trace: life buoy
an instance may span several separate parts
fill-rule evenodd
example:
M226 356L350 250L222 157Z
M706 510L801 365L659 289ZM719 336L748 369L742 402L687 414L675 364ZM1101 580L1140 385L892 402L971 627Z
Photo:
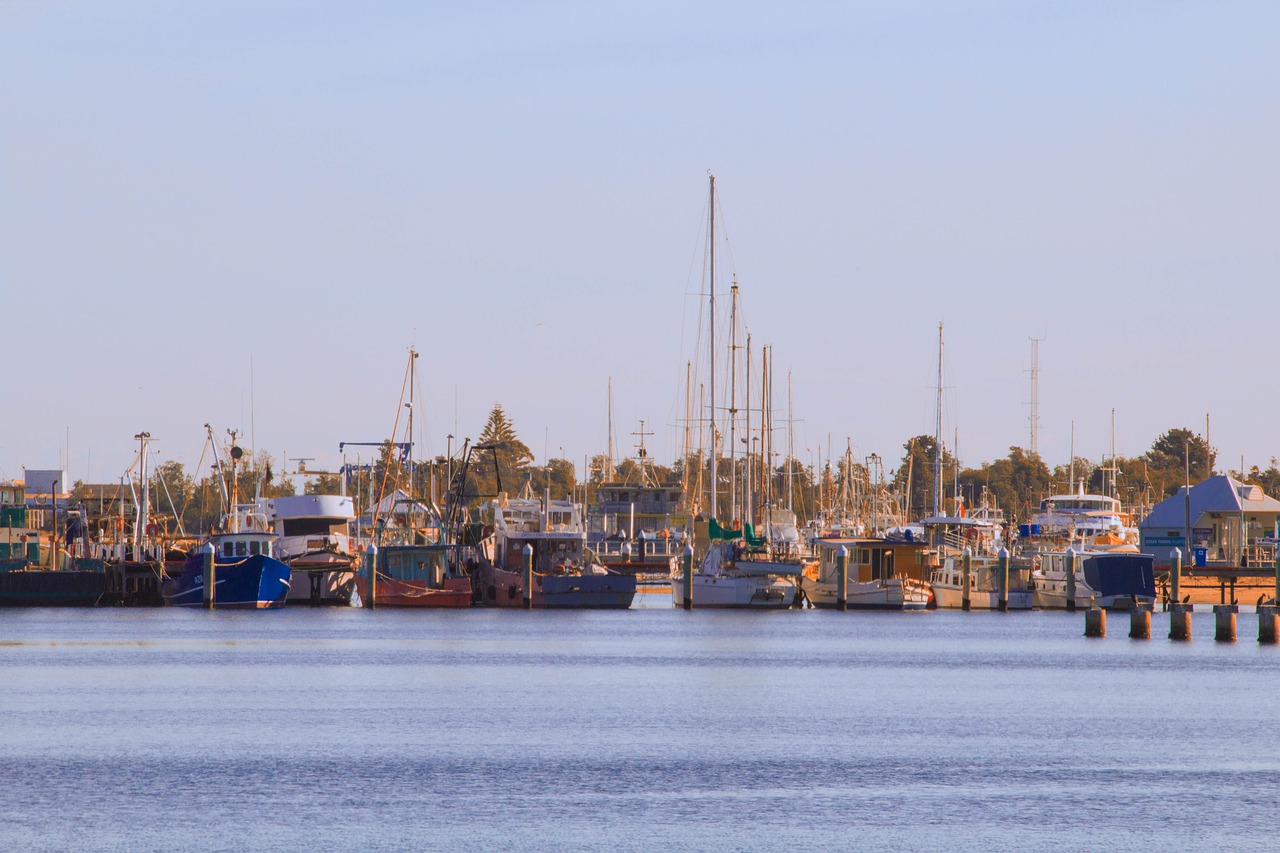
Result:
M972 528L966 531L965 538L971 541L976 542L979 537L978 530Z

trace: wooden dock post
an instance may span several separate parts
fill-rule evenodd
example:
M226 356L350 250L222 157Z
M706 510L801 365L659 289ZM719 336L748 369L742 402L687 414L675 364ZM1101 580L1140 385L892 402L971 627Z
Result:
M526 543L522 551L524 557L523 598L523 606L525 610L532 609L533 574L534 559L532 546Z
M1085 628L1085 636L1102 638L1106 636L1106 611L1097 607L1093 607L1086 611Z
M1192 604L1174 603L1169 605L1170 623L1169 639L1177 641L1190 641L1192 637L1191 630L1191 614L1194 608Z
M963 551L962 560L962 610L968 612L971 608L972 568L972 547L966 546Z
M1072 612L1076 611L1076 579L1075 575L1078 556L1074 548L1069 547L1066 552L1064 572L1065 576L1065 584L1066 606L1067 611Z
M1257 608L1258 622L1258 642L1262 644L1276 644L1280 639L1280 606L1260 604Z
M1008 612L1009 569L1010 557L1008 549L1003 546L998 553L998 611L1003 612Z
M1146 604L1135 603L1130 615L1130 627L1129 638L1134 639L1151 639L1151 611Z
M694 551L691 544L686 544L682 557L683 593L683 609L690 612L693 608L693 567Z
M1180 579L1182 556L1180 549L1174 548L1171 553L1170 557L1171 561L1170 568L1170 599L1165 609L1169 609L1168 604L1182 604L1180 594Z
M368 574L368 601L365 605L371 610L376 609L377 591L377 547L371 541L366 550L365 558Z
M1214 605L1215 621L1215 640L1221 642L1235 642L1237 634L1237 614L1239 610L1238 604L1220 604Z
M216 573L214 544L206 543L202 550L202 561L204 588L204 604L206 609L212 610L216 609Z
M836 552L837 580L837 599L836 606L838 611L847 611L848 560L849 554L848 549L842 544Z

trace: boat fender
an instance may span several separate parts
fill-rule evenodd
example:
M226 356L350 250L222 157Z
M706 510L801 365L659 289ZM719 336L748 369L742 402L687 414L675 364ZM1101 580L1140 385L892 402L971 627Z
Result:
M489 585L486 591L487 597L492 601L496 601L497 596L496 591L496 587L493 585Z
M518 587L514 584L510 584L508 590L508 595L509 599L513 599L517 597L518 591Z

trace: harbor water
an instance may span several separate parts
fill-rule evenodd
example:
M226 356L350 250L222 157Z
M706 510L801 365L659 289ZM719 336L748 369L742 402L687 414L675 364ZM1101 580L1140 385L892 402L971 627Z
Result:
M1214 643L1212 613L1194 615L1193 643L1168 642L1166 615L1155 613L1152 640L1084 639L1081 613L682 612L652 593L627 612L417 611L291 608L276 612L210 612L168 609L16 610L0 613L0 847L4 850L677 850L1273 850L1278 844L1280 649L1253 643L1250 614L1241 614L1240 643Z

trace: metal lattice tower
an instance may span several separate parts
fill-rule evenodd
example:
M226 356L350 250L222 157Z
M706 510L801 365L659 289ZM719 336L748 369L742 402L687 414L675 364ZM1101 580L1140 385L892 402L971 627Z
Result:
M1031 345L1030 380L1029 423L1030 430L1029 441L1029 451L1032 456L1038 456L1039 401L1038 396L1038 382L1039 376L1038 357L1039 343L1045 339L1030 338Z

